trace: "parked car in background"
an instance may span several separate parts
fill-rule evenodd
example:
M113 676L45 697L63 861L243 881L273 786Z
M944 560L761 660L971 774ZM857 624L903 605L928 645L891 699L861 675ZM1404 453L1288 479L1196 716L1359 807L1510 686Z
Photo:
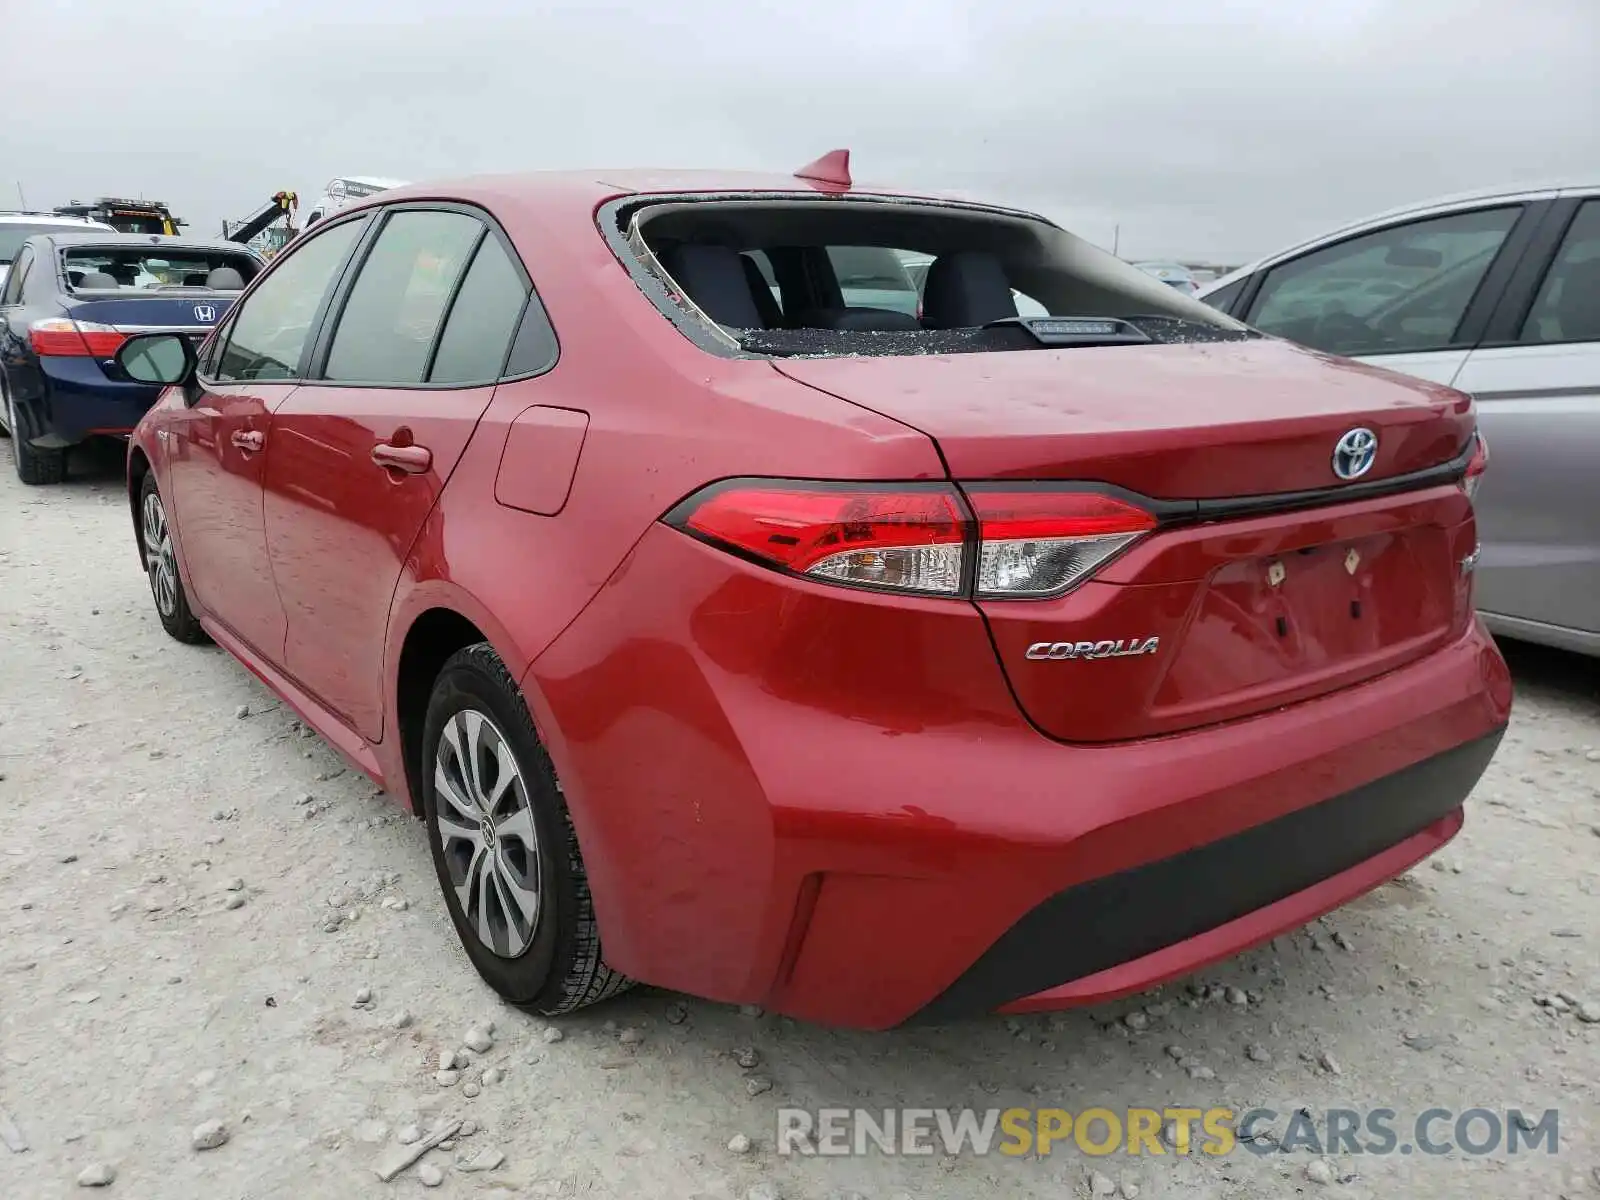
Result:
M129 333L171 329L193 340L207 334L263 265L247 248L230 242L94 231L78 223L30 236L21 245L0 297L0 429L11 437L14 467L25 484L50 484L65 478L68 450L91 436L127 436L161 390L129 377L115 362L116 351Z
M1480 553L1476 601L1489 626L1498 633L1600 656L1600 360L1600 183L1529 190L1491 190L1398 209L1334 231L1237 271L1202 291L1201 300L1262 330L1308 346L1461 389L1474 397L1494 465L1478 498Z
M162 625L179 641L215 640L255 671L352 763L423 817L445 906L472 964L509 1001L554 1015L615 993L633 979L828 1023L886 1028L910 1017L1063 1007L1140 989L1298 925L1400 873L1450 839L1509 718L1510 676L1471 608L1472 483L1481 467L1469 401L1451 390L1357 368L1257 334L1034 215L955 200L859 194L834 155L795 178L557 174L435 184L374 195L292 241L199 349L174 334L135 335L117 351L121 371L169 388L131 442L127 488L137 548ZM931 254L920 311L850 303L834 264L841 246ZM1016 290L1069 317L1017 320Z
M12 211L0 213L0 288L3 286L12 264L23 243L29 238L39 233L95 230L116 232L111 225L78 217L67 217L54 214Z
M1168 262L1147 261L1133 264L1135 267L1159 279L1164 283L1186 294L1194 294L1198 289L1198 285L1189 270L1180 264Z

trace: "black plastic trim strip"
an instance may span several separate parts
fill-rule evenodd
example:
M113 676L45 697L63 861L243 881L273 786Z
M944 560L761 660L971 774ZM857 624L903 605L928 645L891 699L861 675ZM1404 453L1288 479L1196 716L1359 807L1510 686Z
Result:
M1056 894L1023 916L941 994L910 1019L914 1022L945 1020L985 1012L1145 956L1207 932L1291 896L1354 867L1399 844L1460 808L1488 765L1505 731L1503 727L1360 787L1229 836L1150 863L1102 876Z

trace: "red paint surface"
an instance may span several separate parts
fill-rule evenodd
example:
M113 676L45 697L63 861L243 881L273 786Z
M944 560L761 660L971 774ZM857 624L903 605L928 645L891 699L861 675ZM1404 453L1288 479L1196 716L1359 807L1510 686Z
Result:
M1507 719L1510 679L1486 634L1467 618L1471 582L1406 583L1405 561L1430 571L1470 547L1471 517L1449 491L1152 534L1075 594L1032 606L897 597L796 580L747 563L658 524L657 517L710 481L735 476L885 480L944 480L943 450L958 478L1079 476L1187 498L1325 485L1333 439L1358 419L1382 424L1381 475L1451 457L1472 423L1466 398L1270 344L798 363L719 359L696 348L642 296L593 226L598 204L651 180L558 178L404 188L368 203L433 197L481 203L507 228L558 331L562 357L549 373L492 388L442 391L254 384L191 406L170 390L134 434L172 503L182 572L203 622L347 757L404 802L411 802L394 714L400 654L417 619L443 608L472 622L520 680L563 782L588 867L608 959L647 982L847 1025L889 1026L934 997L1027 909L1069 885L1174 853L1335 795L1483 734ZM1295 597L1294 616L1323 631L1292 654L1258 647L1259 564L1305 546L1348 542L1397 554L1372 620L1409 622L1420 643L1365 644L1318 609L1317 588ZM1298 900L1124 968L1107 987L1132 987L1255 941L1263 929L1399 870L1383 856ZM1163 635L1159 658L1035 664L1062 677L1020 678L1014 654L1041 627L1052 640L1085 623L1093 639ZM404 429L431 454L426 472L386 470L371 453ZM530 409L588 413L578 455L572 420L561 418L554 441L524 440ZM662 188L796 190L792 180L671 177ZM1013 685L1034 717L1081 741L1188 727L1167 737L1066 745L1041 734L1018 707ZM257 454L230 444L240 429L264 434ZM1084 985L1033 1004L1078 1002Z
M545 516L557 516L565 505L577 469L589 420L587 412L535 404L517 416L510 424L496 477L494 499L505 506Z

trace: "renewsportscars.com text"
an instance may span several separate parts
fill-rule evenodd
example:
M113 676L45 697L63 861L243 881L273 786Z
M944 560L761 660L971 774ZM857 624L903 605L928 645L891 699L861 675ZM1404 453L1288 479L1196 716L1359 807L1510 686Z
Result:
M1559 1110L1547 1109L1534 1113L1476 1107L1458 1111L1437 1106L1405 1118L1391 1108L1274 1111L1270 1109L1124 1108L1093 1107L1075 1111L1059 1108L961 1109L906 1108L873 1110L844 1108L778 1109L775 1145L780 1155L1047 1155L1060 1151L1092 1156L1189 1154L1226 1155L1241 1149L1260 1155L1300 1151L1314 1154L1468 1156L1559 1151Z

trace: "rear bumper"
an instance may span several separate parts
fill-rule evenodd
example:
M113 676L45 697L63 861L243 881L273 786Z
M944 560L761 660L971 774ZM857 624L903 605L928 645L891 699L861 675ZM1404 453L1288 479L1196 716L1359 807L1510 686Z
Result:
M1034 1009L1103 998L1171 972L1195 969L1201 962L1299 925L1402 871L1453 837L1462 823L1461 805L1491 760L1504 731L1499 729L1343 794L1161 860L1094 879L1056 894L1020 919L922 1013L931 1019L999 1008Z
M162 388L108 379L96 359L84 357L41 356L39 361L43 392L33 400L34 441L41 446L68 446L100 434L127 436L159 397Z
M1140 989L1270 937L1381 883L1446 841L1510 714L1511 678L1487 634L1476 622L1439 651L1378 678L1259 716L1145 741L1071 746L1042 737L1018 713L977 613L960 602L895 599L785 580L659 527L646 534L623 571L531 668L524 687L560 772L584 852L608 961L650 983L831 1024L884 1029L912 1018L1005 1008L1055 1008Z

